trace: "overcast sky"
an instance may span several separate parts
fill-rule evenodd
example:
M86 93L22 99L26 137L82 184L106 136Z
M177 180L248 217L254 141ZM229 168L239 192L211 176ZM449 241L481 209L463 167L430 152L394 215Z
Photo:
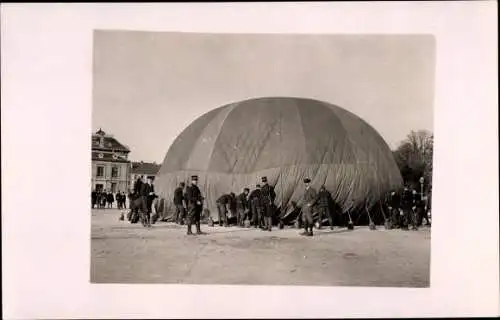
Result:
M162 162L169 147L178 134L195 119L210 110L234 101L263 96L292 96L319 99L342 107L358 115L374 127L393 149L412 130L433 130L433 114L435 47L433 37L424 35L398 36L321 35L263 35L211 34L115 31L95 31L94 36L94 67L92 128L94 132L101 128L131 148L130 159L137 160Z

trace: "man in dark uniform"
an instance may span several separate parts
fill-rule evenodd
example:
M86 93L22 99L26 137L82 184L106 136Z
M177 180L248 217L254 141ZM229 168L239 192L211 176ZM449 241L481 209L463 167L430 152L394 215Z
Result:
M248 211L248 200L247 200L249 192L249 188L244 188L243 193L239 194L236 198L237 214L237 224L238 226L243 227L246 216L246 214Z
M227 216L228 218L228 225L231 225L231 220L234 218L236 218L236 223L237 221L237 210L236 197L235 193L232 192L228 195L230 195L230 199L229 199Z
M229 194L223 194L223 195L219 197L216 201L218 212L218 220L219 226L229 227L228 226L228 216L227 218L228 206L230 205L231 199L231 195Z
M405 184L404 190L403 190L401 198L401 209L403 210L403 214L402 218L401 227L402 230L408 230L409 223L412 216L412 212L414 207L414 196L412 192L409 188L407 184Z
M113 204L115 200L113 193L110 191L109 191L107 196L108 208L113 208Z
M100 198L101 203L101 207L104 209L106 208L107 194L105 190L103 190L101 194L101 200Z
M143 176L140 176L136 181L134 184L134 194L137 196L141 194L142 187L143 183Z
M329 191L327 190L326 189L324 185L322 185L318 194L318 214L319 230L322 226L322 222L325 217L329 219L330 229L333 230L333 215L330 209L330 206L333 201L332 202L332 197Z
M117 203L117 208L120 209L122 208L121 204L122 204L121 200L121 196L120 192L117 192L115 195L115 199Z
M263 210L264 220L264 230L271 231L272 227L272 220L274 212L274 203L276 195L273 187L268 184L267 177L262 177L262 181L263 185L261 189L262 197Z
M388 206L390 217L391 227L394 228L399 228L400 226L401 219L400 218L400 197L397 192L394 189L390 194L388 200Z
M313 216L313 209L318 199L317 193L315 189L310 186L311 180L308 178L304 179L305 186L305 190L303 198L302 212L305 231L300 235L313 236L313 223L314 225Z
M432 211L431 213L432 197L432 190L430 187L427 195L426 208L424 213L424 217L426 220L426 224L427 226L431 226L430 215L431 217Z
M417 206L422 206L422 210L423 212L425 208L425 204L421 197L414 188L412 190L413 203L411 213L411 219L410 219L412 226L412 230L417 231L419 226L422 219L420 215L420 222L419 219L419 207Z
M192 176L191 185L186 188L186 201L188 205L187 230L187 235L192 235L192 230L191 230L193 221L196 224L197 234L203 234L201 231L201 213L203 209L203 198L199 189L197 185L198 180L198 176Z
M143 211L145 215L144 217L145 219L144 223L149 227L151 227L151 220L152 204L155 197L154 187L150 178L147 178L147 183L143 183L141 187L141 192Z
M178 225L179 224L185 219L185 213L186 211L184 205L184 198L183 191L184 193L185 183L181 182L174 192L174 200L173 200L176 210L175 217L175 221Z
M252 218L251 220L252 224L255 228L259 227L263 228L262 221L262 213L263 209L262 202L262 197L261 188L260 184L256 184L256 189L252 191L249 196L249 200L251 209Z
M92 209L94 208L97 202L97 193L94 189L91 193L91 203Z

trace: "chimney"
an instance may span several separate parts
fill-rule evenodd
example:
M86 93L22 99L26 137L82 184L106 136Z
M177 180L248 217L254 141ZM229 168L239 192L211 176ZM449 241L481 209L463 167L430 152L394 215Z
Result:
M104 139L105 133L101 128L96 132L99 136L99 143L101 147L104 147Z

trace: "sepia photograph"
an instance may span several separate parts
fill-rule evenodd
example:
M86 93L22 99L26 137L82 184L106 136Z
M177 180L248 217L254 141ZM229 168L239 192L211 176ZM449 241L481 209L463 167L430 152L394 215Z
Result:
M144 283L402 287L430 288L433 160L433 111L435 72L435 40L433 35L243 34L94 30L92 72L92 166L90 198L91 228L91 283Z
M498 139L498 4L492 1L374 2L218 3L1 4L2 294L2 315L7 319L135 318L254 319L341 318L494 317L500 315Z

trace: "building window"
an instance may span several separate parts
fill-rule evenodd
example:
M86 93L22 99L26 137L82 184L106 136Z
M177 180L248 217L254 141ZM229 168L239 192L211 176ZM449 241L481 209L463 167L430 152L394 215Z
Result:
M98 158L102 158L101 159L105 156L101 153L99 153L98 156Z
M148 176L147 178L152 180L153 182L155 178L155 177L156 176Z
M118 167L112 167L112 177L115 178L119 176L119 172Z
M103 185L101 184L96 184L96 191L101 192L103 189Z
M104 167L102 166L98 166L97 169L97 177L103 177L104 175Z

